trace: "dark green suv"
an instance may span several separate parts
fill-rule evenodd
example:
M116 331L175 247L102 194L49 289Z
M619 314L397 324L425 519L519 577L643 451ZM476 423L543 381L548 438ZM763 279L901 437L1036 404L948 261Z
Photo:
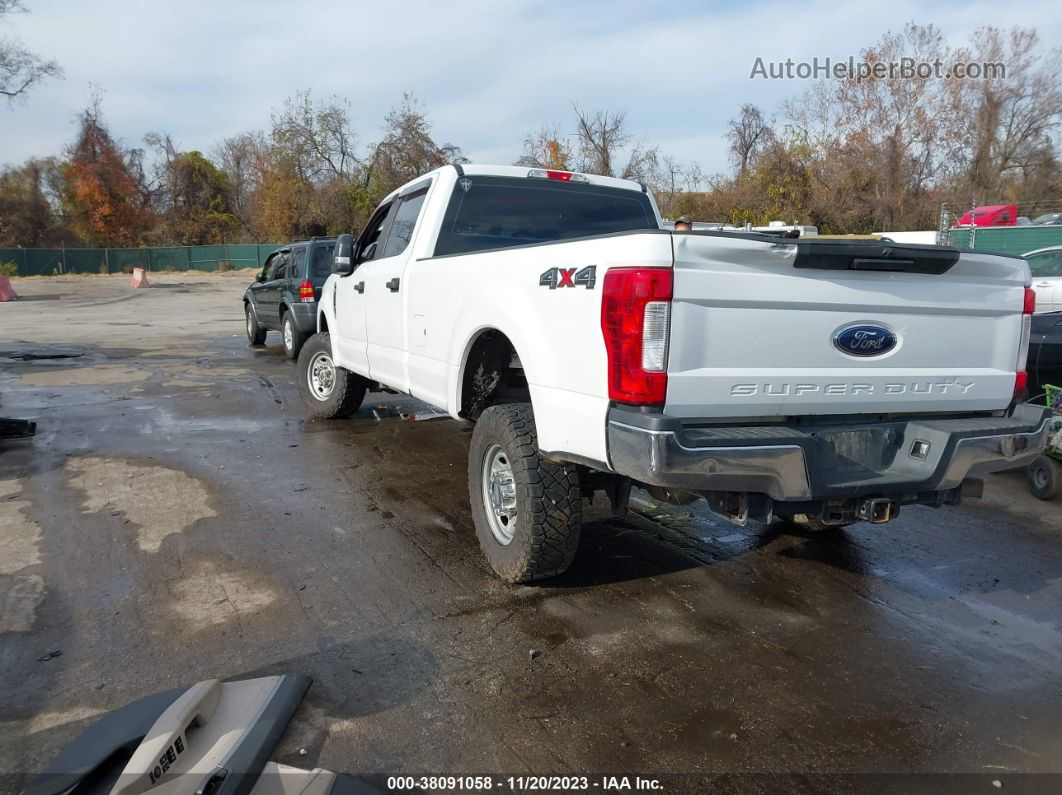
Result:
M281 331L285 352L289 358L296 358L305 340L316 331L317 304L323 284L331 272L334 238L316 238L291 244L270 254L261 272L243 296L247 335L251 345L263 345L268 330Z

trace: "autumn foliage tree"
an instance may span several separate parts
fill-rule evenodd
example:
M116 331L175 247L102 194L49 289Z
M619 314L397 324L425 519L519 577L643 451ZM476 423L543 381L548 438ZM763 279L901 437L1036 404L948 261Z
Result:
M144 205L140 185L131 168L129 156L112 137L101 116L100 100L97 95L79 116L77 137L59 171L59 192L62 208L71 228L85 243L95 246L137 246L153 223L152 213Z

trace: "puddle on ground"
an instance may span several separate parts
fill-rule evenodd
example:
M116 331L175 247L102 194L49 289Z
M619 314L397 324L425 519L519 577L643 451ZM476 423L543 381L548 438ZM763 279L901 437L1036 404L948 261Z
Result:
M273 589L263 585L249 575L206 561L186 570L188 575L170 585L175 598L173 606L178 616L194 630L200 630L234 621L263 611L276 601L277 595Z
M191 418L178 416L155 403L133 407L139 410L154 412L152 417L138 428L139 432L145 435L163 434L168 435L198 432L220 432L228 434L253 434L265 428L269 422L236 417L219 416ZM196 383L196 386L214 386L208 382ZM274 424L281 419L274 417L270 419Z
M208 367L196 364L192 365L166 365L158 367L160 371L177 376L186 376L201 377L207 379L211 382L218 378L235 378L257 374L246 368L226 366L218 367Z
M86 498L82 505L82 513L94 513L102 511L119 512L137 526L137 541L140 549L146 552L157 552L166 536L180 532L199 520L215 516L216 512L208 505L209 495L203 483L182 471L161 466L143 466L123 460L98 457L69 458L64 468L71 476L68 485L85 492Z

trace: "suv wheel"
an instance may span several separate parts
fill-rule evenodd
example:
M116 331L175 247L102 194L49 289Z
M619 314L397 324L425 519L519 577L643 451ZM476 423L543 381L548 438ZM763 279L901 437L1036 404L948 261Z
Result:
M511 583L527 582L560 574L570 566L578 547L581 523L581 497L579 476L575 467L547 461L539 453L532 409L529 404L509 404L487 408L475 424L469 451L469 483L471 508L479 542L490 564L499 577Z
M302 347L297 364L297 382L300 393L312 419L331 419L348 417L359 408L364 398L368 382L364 378L335 365L332 356L330 338L327 333L313 335Z
M251 304L249 302L245 304L245 327L248 339L251 345L259 346L265 343L267 330L258 324Z
M1058 493L1058 480L1054 461L1047 456L1041 455L1027 466L1027 482L1031 494L1041 500L1053 500Z
M291 311L286 311L282 318L282 336L285 353L289 359L296 359L305 341L306 337L297 327L295 323Z

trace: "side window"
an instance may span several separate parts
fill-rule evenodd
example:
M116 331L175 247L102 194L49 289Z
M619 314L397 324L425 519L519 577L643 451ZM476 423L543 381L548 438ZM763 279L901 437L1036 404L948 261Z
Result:
M305 275L304 270L306 250L305 247L301 246L293 251L293 263L290 273L293 278L304 278Z
M399 205L385 243L383 257L397 256L403 252L408 246L412 237L419 214L426 197L428 186L399 198Z
M325 245L318 245L314 247L310 269L309 278L327 278L331 273L334 247Z
M386 229L391 217L391 211L395 206L393 202L379 208L374 214L359 237L358 248L355 265L380 257L382 253L379 249L381 237Z
M276 267L272 279L275 280L285 279L287 277L290 254L290 251L283 251L278 254Z
M267 259L261 274L263 282L272 280L279 258L279 252L270 255Z
M1032 274L1037 277L1053 277L1062 276L1062 251L1056 251L1054 252L1047 252L1029 257L1028 260Z

